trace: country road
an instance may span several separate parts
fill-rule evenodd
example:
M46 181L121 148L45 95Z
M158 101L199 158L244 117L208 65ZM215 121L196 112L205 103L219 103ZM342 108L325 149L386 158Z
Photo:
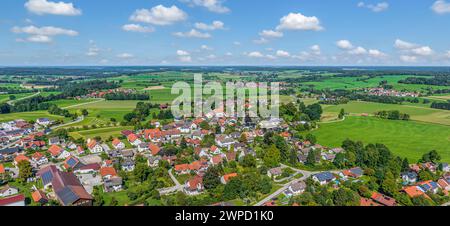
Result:
M76 107L80 107L81 106L93 104L105 101L105 99L99 99L96 101L90 102L78 104L69 106L62 108L63 109L68 109Z
M75 121L74 121L59 125L54 126L49 129L53 129L51 130L59 128L74 124L81 122L86 118L83 116L78 117Z
M160 195L164 195L172 193L183 190L183 184L182 186L173 174L172 175L173 168L170 168L168 172L170 177L175 184L175 186L166 188L158 189Z
M41 92L38 92L32 95L21 98L15 100L11 100L7 102L7 104L12 105L14 105L14 101L15 102L23 100L37 96L41 94Z

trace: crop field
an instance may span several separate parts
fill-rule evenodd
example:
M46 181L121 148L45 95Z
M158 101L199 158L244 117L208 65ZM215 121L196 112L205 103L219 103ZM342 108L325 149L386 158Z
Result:
M367 102L357 101L352 101L347 104L341 105L326 105L323 107L326 115L335 115L336 117L342 108L348 113L355 114L372 114L384 110L398 110L402 113L410 114L412 120L439 124L450 125L450 111L428 108L430 107L425 107L406 105L387 104Z
M371 143L382 143L388 146L392 152L402 157L407 157L411 161L415 161L421 158L423 154L432 150L437 150L442 157L443 162L450 161L450 126L441 125L418 122L410 121L399 121L385 120L372 117L347 117L346 121L331 123L321 124L319 129L313 132L320 144L332 147L337 147L341 146L343 141L348 138L353 140L362 141L366 144Z
M387 81L391 85L397 90L416 91L422 91L427 88L431 87L435 89L443 89L449 87L443 86L434 86L415 84L401 84L397 82L408 77L413 77L415 76L401 75L393 75L391 76L385 76L377 77L369 79L361 80L361 77L335 77L327 79L323 81L317 82L307 82L301 84L308 85L313 85L317 89L332 89L330 90L339 89L358 89L372 87L377 87L381 81Z

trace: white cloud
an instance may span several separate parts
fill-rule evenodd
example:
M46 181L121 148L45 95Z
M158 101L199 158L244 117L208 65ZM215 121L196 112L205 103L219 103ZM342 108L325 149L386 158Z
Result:
M179 37L196 38L202 38L207 39L205 38L209 38L212 36L208 33L203 33L198 31L198 30L193 29L187 32L178 32L174 33L174 35Z
M248 57L255 58L263 58L264 56L261 52L255 51L253 52L251 52L247 54Z
M230 52L225 53L226 56L232 56L234 55ZM450 55L449 54L449 56L450 56Z
M195 23L195 27L198 29L203 30L213 30L224 29L224 23L220 21L213 21L211 25L210 25L203 23Z
M318 31L323 30L323 28L320 24L320 22L318 18L314 16L310 17L304 16L303 14L299 13L289 13L289 14L285 16L280 19L280 23L277 27L277 30L309 30Z
M375 49L370 49L368 53L369 53L370 56L377 58L379 58L387 56L387 55L379 50Z
M23 27L19 27L15 26L10 30L14 33L21 34L26 34L30 36L25 39L16 39L16 41L21 42L28 42L45 43L49 43L53 40L51 36L63 35L70 36L77 36L79 32L72 30L55 27L49 26L43 27L29 26Z
M272 55L268 54L270 55L266 55L266 58L270 60L272 60L276 59L276 57Z
M87 50L89 51L85 54L88 56L97 56L99 53L100 49L96 47L91 47Z
M177 53L178 59L179 61L184 62L190 62L192 61L192 57L191 57L189 52L182 50L177 50L176 55Z
M118 54L117 57L123 59L129 59L134 57L135 56L129 53L121 53L123 54Z
M216 59L217 58L216 55L212 54L209 55L205 58L210 59Z
M237 41L233 42L233 46L234 45L238 46L241 45L241 43Z
M320 55L321 53L321 49L319 45L314 45L310 47L311 51L316 55Z
M206 45L202 45L201 48L202 50L206 50L210 51L214 49Z
M140 25L138 24L127 24L122 26L122 30L131 32L148 33L154 32L154 28Z
M12 28L12 32L17 33L23 33L33 35L55 36L58 35L77 36L79 33L73 30L65 29L57 27L50 26L40 27L33 26L19 27L18 28L17 26Z
M150 9L151 10L145 9L138 9L131 15L130 20L136 22L140 22L163 26L173 24L177 22L183 21L187 19L187 14L176 6L174 5L170 7L166 7L162 5L158 5Z
M282 57L286 58L291 56L289 52L283 50L279 50L276 52L276 56L281 57Z
M395 48L403 50L406 50L414 48L418 45L413 43L408 42L398 39L396 39L394 46Z
M450 13L450 3L449 3L444 0L437 0L439 1L435 1L431 8L435 13L441 14Z
M401 55L400 58L400 60L406 63L413 63L417 62L417 57L415 56L405 55Z
M411 50L411 52L417 55L426 56L428 56L433 54L433 50L428 46L425 46L417 48Z
M340 40L336 42L336 45L341 49L348 50L353 48L353 46L351 42L347 40Z
M450 50L446 52L445 56L448 58L450 58Z
M269 30L264 30L258 34L261 35L259 36L266 38L279 38L283 37L284 34L283 33L279 31Z
M359 2L358 5L358 7L366 8L372 10L374 12L381 12L387 10L389 8L389 4L387 2L383 2L375 4L367 4L363 2Z
M25 3L25 7L28 11L38 15L50 14L57 15L72 16L81 15L82 11L81 10L74 7L73 3L66 3L61 1L59 2L54 2L46 0L29 0Z
M367 53L367 50L364 48L360 46L357 47L349 51L349 54L354 55L362 55Z
M263 37L260 38L252 41L257 44L265 44L269 42L270 41Z
M192 6L199 6L207 8L209 11L217 13L226 13L230 12L230 9L222 5L224 1L220 0L181 0L181 1L189 4Z

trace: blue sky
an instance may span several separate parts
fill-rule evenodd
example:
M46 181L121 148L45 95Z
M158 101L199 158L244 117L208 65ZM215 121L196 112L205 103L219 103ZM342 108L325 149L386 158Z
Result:
M2 0L0 4L0 65L7 66L116 65L356 65L427 65L450 66L450 0L423 0L419 1L397 0L212 0L113 0L8 0Z

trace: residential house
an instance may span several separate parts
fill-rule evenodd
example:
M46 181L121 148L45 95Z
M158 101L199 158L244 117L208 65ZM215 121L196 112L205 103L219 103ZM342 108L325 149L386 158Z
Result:
M450 191L450 176L444 176L438 180L438 184L441 189L443 190Z
M450 167L448 163L443 163L441 164L442 168L442 171L445 172L450 172Z
M284 193L287 197L295 196L304 193L304 192L306 188L306 183L304 181L300 181L295 183L294 183L288 187Z
M60 139L58 138L60 137L51 137L50 139L49 137L48 143L49 141L49 145L60 145L61 143Z
M154 156L155 156L159 154L161 150L160 147L159 147L156 145L152 143L151 142L148 146L149 149L153 157Z
M216 155L212 157L211 160L210 159L212 165L218 165L222 163L223 161L223 156L221 155Z
M92 154L95 154L103 152L103 147L94 139L89 139L88 142L87 146L89 150Z
M116 177L118 176L114 177L113 177L104 181L104 190L107 192L117 192L122 190L122 187L123 181L121 177Z
M359 167L357 167L347 170L342 171L340 174L341 177L346 178L350 177L354 178L358 178L362 176L363 176L364 171Z
M136 134L133 133L129 135L128 134L127 138L131 145L132 144L133 146L137 146L142 143L142 142Z
M425 197L429 197L423 192L425 191L421 190L418 186L407 186L409 187L405 187L402 191L406 193L410 198L412 198L424 195Z
M175 172L179 175L188 174L190 173L189 164L178 164L180 165L175 165Z
M376 202L371 199L365 198L361 198L360 201L360 206L368 207L371 206L382 206L382 205Z
M278 168L273 168L268 170L267 173L267 174L270 178L274 178L279 176L282 175L283 170L282 169L281 167L276 167Z
M321 172L323 173L319 173L312 176L312 179L316 182L320 183L320 185L324 185L336 180L336 177L330 172Z
M44 192L40 190L37 190L32 193L32 198L34 202L39 203L42 205L45 205L49 200L47 196Z
M0 199L0 206L25 206L25 196L23 194L19 194L19 195L9 197L2 199Z
M73 171L79 167L79 165L82 165L82 163L80 163L79 159L76 158L72 156L70 156L64 161L63 166L66 170L69 170L73 172Z
M139 152L141 153L149 150L149 144L147 143L143 143L145 142L141 143L137 146L138 153Z
M21 155L17 155L14 159L14 165L17 166L18 166L19 163L23 161L27 161L31 163L30 159L24 155L20 154Z
M110 180L112 178L117 176L117 172L116 172L115 168L111 167L104 167L100 168L100 175L101 175L103 180Z
M185 183L184 190L186 194L191 195L197 195L201 193L204 189L203 182L203 178L199 176L195 176L195 177L189 180Z
M42 154L43 153L37 152L32 155L32 161L38 166L40 166L48 163L48 161L47 157Z
M112 144L115 149L119 149L120 150L125 148L125 144L117 138L115 138L112 142Z
M371 198L373 200L376 202L381 204L385 206L397 206L397 203L395 199L385 195L377 192L373 192Z
M18 194L19 191L18 188L7 185L5 186L0 188L0 197L5 197L12 196Z
M51 120L47 118L38 118L36 121L37 124L43 126L47 127L48 126L51 124Z
M42 181L42 183L45 189L52 188L55 194L57 200L64 206L92 206L93 197L89 194L81 184L77 177L73 173L69 172L63 172L57 169L55 165L52 165L40 170L37 175Z
M126 159L121 165L122 170L129 172L133 171L135 167L135 162L131 159Z
M220 135L216 136L216 144L221 148L225 148L229 149L235 142L235 140L230 137L227 136L222 134L223 135Z
M231 179L232 178L236 177L239 175L236 173L230 173L232 174L227 174L221 177L221 183L223 184L227 184Z
M415 184L418 180L418 175L417 173L413 171L409 171L409 172L402 173L401 175L402 179L405 184Z
M149 156L147 160L147 163L149 167L154 168L155 168L159 166L159 162L160 162L162 158L159 156Z
M428 192L432 192L430 193L436 194L438 192L439 188L438 184L435 182L430 180L428 181L419 182L416 186L424 192L426 193Z

